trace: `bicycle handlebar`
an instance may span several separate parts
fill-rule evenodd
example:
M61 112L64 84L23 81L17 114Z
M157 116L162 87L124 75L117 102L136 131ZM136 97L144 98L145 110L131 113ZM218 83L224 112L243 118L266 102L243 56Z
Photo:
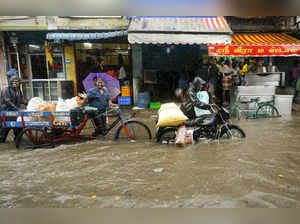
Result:
M118 104L113 104L107 109L119 109L120 108Z

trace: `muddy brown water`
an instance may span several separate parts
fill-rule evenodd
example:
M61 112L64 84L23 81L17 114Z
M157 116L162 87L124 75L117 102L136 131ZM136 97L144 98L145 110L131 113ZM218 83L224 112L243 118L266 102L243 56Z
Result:
M32 151L17 151L12 143L0 144L0 208L59 207L123 207L127 208L154 207L289 207L300 207L300 114L296 114L291 117L278 118L269 120L243 120L235 123L239 124L248 135L244 141L205 142L180 148L170 145L160 145L153 142L140 143L126 142L113 142L109 136L92 141L61 145L53 149L40 149ZM139 117L150 126L154 135L155 125L147 116ZM159 173L153 170L158 168L162 168Z

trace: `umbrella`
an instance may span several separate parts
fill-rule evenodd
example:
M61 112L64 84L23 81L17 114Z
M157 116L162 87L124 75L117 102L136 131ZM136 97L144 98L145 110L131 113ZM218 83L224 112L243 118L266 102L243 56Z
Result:
M110 94L110 99L114 99L116 97L121 93L120 89L120 85L119 80L116 79L106 73L91 73L83 80L83 84L84 86L86 91L90 90L90 89L95 87L93 79L96 77L98 78L102 78L104 80L105 86L108 90L109 96Z

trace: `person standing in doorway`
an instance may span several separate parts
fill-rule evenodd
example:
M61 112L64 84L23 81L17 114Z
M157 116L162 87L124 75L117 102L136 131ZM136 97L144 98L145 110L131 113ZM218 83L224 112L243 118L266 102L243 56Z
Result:
M120 65L118 73L118 78L120 82L120 85L124 85L123 84L127 77L127 74L125 69L124 62L123 58L121 54L119 54L118 57L119 67Z
M104 61L102 57L98 57L96 60L96 73L103 73L104 71Z
M296 85L297 81L300 77L300 63L299 61L295 61L294 64L293 68L291 70L289 78L289 85L292 87L296 88Z
M232 87L232 76L235 72L235 71L232 67L232 62L229 60L227 60L224 65L223 68L223 76L222 80L223 94L223 106L229 106L230 102L231 91Z
M210 62L209 71L209 79L210 91L212 98L215 98L217 94L216 91L218 83L219 70L216 64L216 60L215 58L211 58Z

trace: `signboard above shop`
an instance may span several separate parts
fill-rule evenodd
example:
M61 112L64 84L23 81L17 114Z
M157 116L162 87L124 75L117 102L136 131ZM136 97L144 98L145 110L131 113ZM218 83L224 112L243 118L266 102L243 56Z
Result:
M209 56L299 56L300 54L300 45L289 45L267 46L249 46L229 45L208 45Z
M295 56L300 55L300 40L299 40L284 33L277 34L273 33L266 33L262 34L235 34L232 39L232 44L208 44L208 50L209 56Z

